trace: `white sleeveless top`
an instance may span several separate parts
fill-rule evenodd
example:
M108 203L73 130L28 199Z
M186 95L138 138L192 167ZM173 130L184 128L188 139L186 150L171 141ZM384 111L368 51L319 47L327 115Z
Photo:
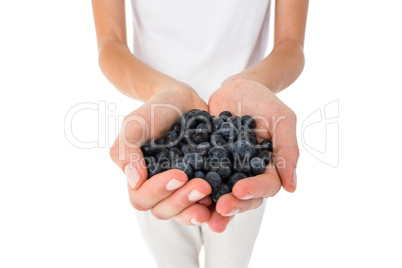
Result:
M270 8L270 0L131 0L134 14L134 55L155 69L192 86L207 103L210 95L220 86L224 79L245 69L261 61L266 53L268 37Z

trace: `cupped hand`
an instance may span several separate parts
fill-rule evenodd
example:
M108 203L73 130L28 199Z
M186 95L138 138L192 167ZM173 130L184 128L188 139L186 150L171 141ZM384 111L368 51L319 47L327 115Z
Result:
M173 124L179 120L180 115L194 108L208 110L206 103L187 85L177 84L165 86L167 89L158 92L145 102L142 106L125 117L119 134L110 150L111 159L124 171L128 181L128 191L131 203L135 209L143 211L149 210L156 218L164 220L171 218L183 224L190 225L206 222L211 216L208 207L212 203L210 196L211 188L207 182L201 179L193 179L189 181L185 173L176 169L171 169L153 176L147 180L147 170L144 158L140 147L145 141L163 137Z
M209 109L210 113L216 116L222 111L228 110L234 115L250 115L256 120L256 135L259 143L264 139L271 139L273 142L273 160L267 167L263 174L238 181L232 189L232 193L222 196L218 201L214 210L211 210L211 217L207 222L212 230L223 231L226 227L229 221L229 216L239 213L258 208L263 202L263 198L272 197L280 190L281 185L287 192L295 192L297 183L296 169L299 153L296 136L296 114L287 106L268 88L264 85L253 80L245 78L231 77L225 81L219 89L210 97L209 104Z

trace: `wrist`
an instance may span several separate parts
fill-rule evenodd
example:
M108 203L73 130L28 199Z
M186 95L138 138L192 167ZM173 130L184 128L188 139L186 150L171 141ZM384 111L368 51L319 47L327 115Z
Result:
M246 70L242 72L231 76L227 78L227 79L223 81L222 86L223 86L231 85L237 87L242 87L242 85L245 85L249 83L256 83L264 85L267 89L275 93L276 93L275 88L276 87L271 86L269 82L268 82L262 77L256 73L251 70Z
M165 83L161 83L156 87L154 88L155 94L166 94L170 96L173 102L179 104L180 108L183 112L199 107L203 102L194 89L190 86L182 82L173 79Z
M140 85L136 86L141 88L143 89L139 92L142 94L137 94L138 98L143 101L146 101L155 95L162 92L169 90L174 91L178 93L184 93L188 91L191 91L191 87L184 83L178 81L170 77L164 75L156 77L153 77L152 81L148 81L147 83L142 83L142 85Z

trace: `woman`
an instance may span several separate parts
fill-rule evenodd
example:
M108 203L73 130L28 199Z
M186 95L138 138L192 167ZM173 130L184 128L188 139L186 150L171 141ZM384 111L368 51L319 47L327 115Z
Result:
M299 153L296 136L296 115L275 94L292 84L301 73L304 65L303 49L308 0L275 0L274 48L266 58L270 13L270 0L191 0L132 0L134 19L134 52L130 51L127 44L124 0L92 0L98 43L100 68L112 84L123 93L130 97L144 102L142 106L128 115L123 123L120 133L110 151L112 160L121 168L127 177L130 200L137 213L142 231L159 267L199 267L198 256L201 246L205 245L205 267L247 267L264 212L265 198L273 196L278 192L281 186L289 192L295 192L297 184L296 167ZM257 133L258 139L271 138L274 142L275 164L270 166L262 175L239 181L231 193L223 196L216 205L211 205L210 193L211 189L207 182L201 179L188 180L185 174L178 170L168 170L147 180L147 173L139 146L146 140L161 137L178 119L180 114L196 108L209 111L214 116L227 109L234 114L247 114L256 118L257 128L268 130ZM155 129L149 131L151 124Z

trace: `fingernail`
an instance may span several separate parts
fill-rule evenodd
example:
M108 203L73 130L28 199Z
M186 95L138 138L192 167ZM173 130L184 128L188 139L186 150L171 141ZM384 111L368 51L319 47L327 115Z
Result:
M168 190L168 191L176 189L180 187L185 183L184 181L180 181L175 179L171 179L166 185L166 190Z
M193 219L190 220L191 223L195 225L199 225L203 223L199 222L193 218Z
M135 189L136 186L140 178L140 175L138 171L135 166L129 163L125 167L125 172L126 178L128 182L131 187L131 188Z
M293 174L292 184L296 189L297 185L297 178L296 169L294 169Z
M233 215L229 217L229 223L234 217L234 215Z
M224 216L233 216L239 212L241 210L239 208L235 208L228 214Z
M199 200L205 196L205 195L198 191L199 190L193 189L190 193L188 197L189 201L195 201Z
M248 194L242 198L238 198L242 200L247 200L251 199L255 197L255 195L248 193L250 194Z

